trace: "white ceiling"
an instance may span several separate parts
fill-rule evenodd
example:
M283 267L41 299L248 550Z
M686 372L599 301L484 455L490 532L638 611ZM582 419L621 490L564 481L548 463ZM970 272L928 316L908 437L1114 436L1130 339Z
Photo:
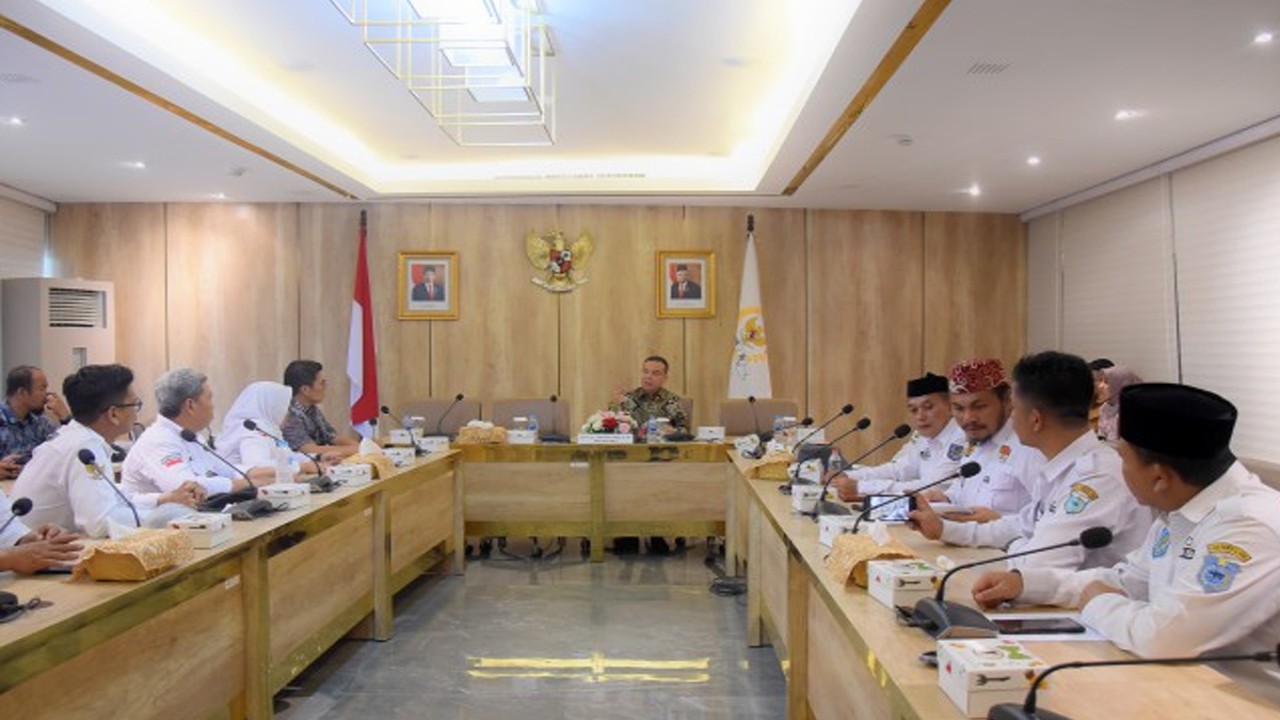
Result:
M549 148L465 148L454 145L367 49L330 0L0 0L0 13L243 141L359 198L501 198L503 202L561 200L1019 212L1036 207L1280 115L1280 42L1253 44L1259 30L1280 31L1280 4L1272 0L955 0L852 129L793 197L779 196L916 11L916 0L541 0L554 41L558 80L557 145ZM329 187L193 124L10 32L0 32L0 117L21 116L24 126L0 125L0 183L52 201L207 201L220 192L237 201L323 201L343 199ZM978 62L1009 65L995 75L969 72ZM1123 124L1113 118L1119 108L1137 109L1142 115ZM976 183L983 189L977 198L960 191ZM146 161L144 171L123 166L129 160ZM1038 168L1025 164L1031 153L1044 159Z

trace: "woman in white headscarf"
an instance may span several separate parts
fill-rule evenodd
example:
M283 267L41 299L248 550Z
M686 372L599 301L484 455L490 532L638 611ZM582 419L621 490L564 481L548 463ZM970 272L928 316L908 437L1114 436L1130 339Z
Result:
M275 452L278 448L287 454L289 463L295 472L299 470L314 472L319 471L306 455L290 451L283 441L280 426L287 414L292 394L288 386L276 382L260 381L250 384L242 391L225 416L222 432L217 439L218 447L229 461L245 469L275 468ZM250 431L244 424L250 419L257 427Z
M1124 366L1113 366L1102 370L1102 381L1098 386L1099 395L1102 400L1099 413L1098 434L1104 440L1115 442L1119 441L1120 395L1122 390L1129 385L1144 382L1136 373Z

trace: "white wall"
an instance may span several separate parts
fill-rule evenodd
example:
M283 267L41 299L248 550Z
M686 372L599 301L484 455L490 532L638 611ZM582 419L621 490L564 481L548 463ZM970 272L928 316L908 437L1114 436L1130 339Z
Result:
M43 277L44 261L48 240L47 225L47 216L45 211L0 196L0 279L12 277ZM3 341L3 327L0 327L0 372L7 373L9 365L4 356Z
M1280 443L1274 442L1280 427L1280 138L1274 138L1032 220L1028 227L1028 349L1058 348L1090 358L1104 356L1131 367L1146 379L1180 381L1218 392L1236 404L1241 414L1232 448L1239 456L1280 464Z

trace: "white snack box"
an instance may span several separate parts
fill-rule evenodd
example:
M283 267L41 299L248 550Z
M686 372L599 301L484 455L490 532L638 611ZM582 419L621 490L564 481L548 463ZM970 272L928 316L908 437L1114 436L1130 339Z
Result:
M258 498L269 501L279 510L293 510L308 507L310 503L310 485L306 483L276 483L270 485L266 485L258 487Z
M918 600L932 596L936 591L936 583L942 574L935 567L924 561L915 559L869 561L867 565L869 595L891 609L899 606L914 607Z
M708 442L723 442L726 436L724 426L698 426L696 434L697 440Z
M800 513L813 513L817 504L817 500L820 495L822 490L822 486L815 484L793 484L791 487L791 498L793 511Z
M1001 703L1022 703L1029 688L1038 673L1047 668L1047 663L1032 654L1019 642L999 639L974 639L970 640L940 640L937 645L939 683L942 690L968 718L985 718L991 707Z
M508 444L517 445L531 445L537 443L537 432L525 429L523 430L507 430L507 440Z
M331 467L327 472L328 476L335 481L341 482L349 486L360 486L369 484L373 480L372 466L363 462L358 464L343 464Z
M835 538L843 534L851 534L857 519L857 515L820 515L819 520L819 543L828 548L833 547ZM870 523L864 522L864 527Z
M415 450L411 447L388 447L383 449L383 453L392 460L396 467L402 467L413 462L415 455Z
M229 516L209 513L197 513L169 521L169 528L183 530L190 537L194 549L210 549L218 546L230 540L232 536L231 522Z
M390 428L387 443L390 446L411 446L414 444L411 432L407 429L401 428L396 428L391 430Z
M417 446L419 450L427 454L431 454L448 451L450 448L450 442L447 436L434 435L420 438L417 442Z

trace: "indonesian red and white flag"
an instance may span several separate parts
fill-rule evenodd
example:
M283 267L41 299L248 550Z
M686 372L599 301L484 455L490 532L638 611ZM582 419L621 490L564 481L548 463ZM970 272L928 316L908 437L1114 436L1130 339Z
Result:
M754 234L754 217L748 216L747 246L744 261L735 344L731 361L728 398L744 398L752 396L763 398L772 397L772 393L764 321L762 311L758 265Z
M366 211L361 211L359 233L359 245L355 276L347 361L347 375L350 381L350 415L352 426L362 437L371 438L375 435L374 421L378 417L379 405L377 390L376 348L374 336L372 306L367 257L367 222Z

